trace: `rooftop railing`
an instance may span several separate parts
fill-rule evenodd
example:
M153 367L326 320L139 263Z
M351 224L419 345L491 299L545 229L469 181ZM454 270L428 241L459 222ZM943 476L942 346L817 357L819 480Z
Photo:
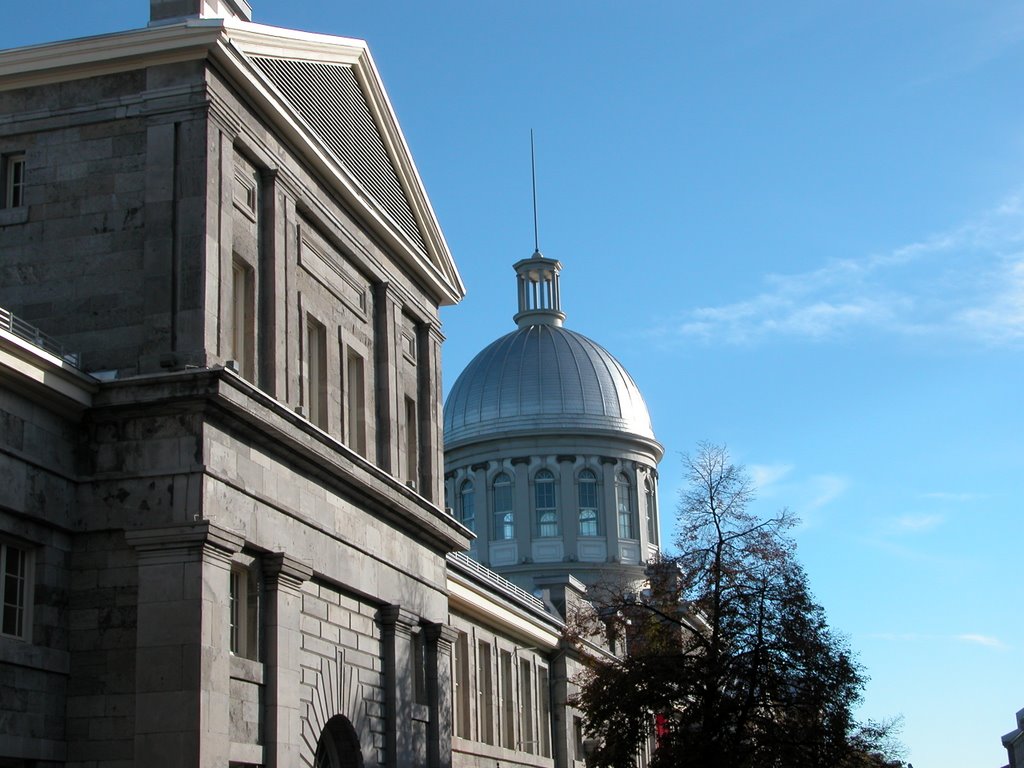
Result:
M52 337L42 331L38 328L19 318L9 311L0 306L0 330L5 330L54 355L66 362L76 367L80 367L80 354L66 351L64 347Z
M485 585L490 586L534 610L546 613L544 601L533 595L477 562L464 553L454 552L447 555L448 562L459 566L477 580Z

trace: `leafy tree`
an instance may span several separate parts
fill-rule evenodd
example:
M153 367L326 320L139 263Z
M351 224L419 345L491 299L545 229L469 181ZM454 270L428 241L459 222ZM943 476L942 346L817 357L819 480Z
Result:
M857 724L852 713L867 680L844 639L829 628L823 608L814 601L788 532L796 520L786 511L762 520L748 510L753 488L743 468L731 464L726 449L702 443L696 455L684 457L688 487L681 500L676 555L650 564L649 587L638 594L610 584L594 590L593 610L579 612L569 624L569 639L581 645L596 633L605 633L615 647L615 655L590 655L577 700L595 747L588 765L612 768L630 765L654 726L657 732L652 766L688 768L860 768L893 766L892 723Z

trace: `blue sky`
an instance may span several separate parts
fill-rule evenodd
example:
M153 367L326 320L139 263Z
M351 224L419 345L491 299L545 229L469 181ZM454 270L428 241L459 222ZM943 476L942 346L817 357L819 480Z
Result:
M704 440L725 444L759 483L758 510L788 506L804 519L797 536L814 591L871 675L863 714L905 716L904 740L915 768L995 768L1006 762L999 740L1024 704L1020 553L1024 466L1021 401L1024 372L1024 6L1012 1L879 0L784 2L455 2L370 4L253 0L257 22L368 39L469 293L463 305L445 310L445 373L449 385L479 349L514 326L513 262L533 251L528 131L536 129L541 249L564 263L562 288L568 326L601 342L626 365L644 392L667 456L661 466L665 537L670 538L682 453ZM142 26L148 17L145 0L42 1L6 8L0 47Z

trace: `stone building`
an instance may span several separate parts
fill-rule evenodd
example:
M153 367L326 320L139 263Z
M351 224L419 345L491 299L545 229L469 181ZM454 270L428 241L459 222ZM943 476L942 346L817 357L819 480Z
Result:
M150 0L151 22L143 29L0 52L0 637L0 766L379 766L583 768L584 734L570 701L578 660L561 638L562 615L601 572L637 575L656 542L656 464L661 454L636 385L606 351L561 327L557 263L538 255L520 264L520 321L528 335L559 345L554 361L562 411L494 424L464 408L446 484L443 466L439 307L459 301L465 291L365 42L258 25L244 0ZM538 484L575 503L531 529ZM508 520L486 501L504 471L518 505ZM591 366L577 392L568 384L566 353ZM479 517L467 513L467 479L480 484ZM520 588L477 561L505 568ZM459 517L444 508L447 489Z
M612 580L641 580L646 563L658 552L657 465L662 456L642 394L622 365L599 344L565 327L560 288L561 263L538 252L514 265L518 298L517 329L490 344L472 360L453 385L444 407L445 475L447 501L464 525L477 533L470 555L527 590L535 590L547 577L569 573L587 584Z
M256 25L244 0L150 0L151 23L144 29L0 52L0 439L0 765L7 766L581 766L582 733L569 706L572 657L560 643L560 620L550 607L579 593L580 583L552 576L539 599L463 556L473 534L443 509L439 306L459 301L465 291L365 43Z

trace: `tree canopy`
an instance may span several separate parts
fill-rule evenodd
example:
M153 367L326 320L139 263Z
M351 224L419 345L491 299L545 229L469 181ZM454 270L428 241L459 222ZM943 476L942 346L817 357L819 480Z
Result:
M590 655L577 702L584 715L584 725L595 746L588 765L611 768L632 765L638 751L655 730L652 766L719 768L845 768L900 765L892 760L891 724L858 723L852 715L867 680L844 638L829 629L824 609L814 601L789 532L796 520L786 511L762 520L747 509L754 489L744 469L731 463L726 449L702 443L696 455L683 457L688 487L681 496L675 554L650 564L647 587L608 585L593 590L593 605L570 622L570 639L579 642L588 634L605 633L615 645L615 657Z

